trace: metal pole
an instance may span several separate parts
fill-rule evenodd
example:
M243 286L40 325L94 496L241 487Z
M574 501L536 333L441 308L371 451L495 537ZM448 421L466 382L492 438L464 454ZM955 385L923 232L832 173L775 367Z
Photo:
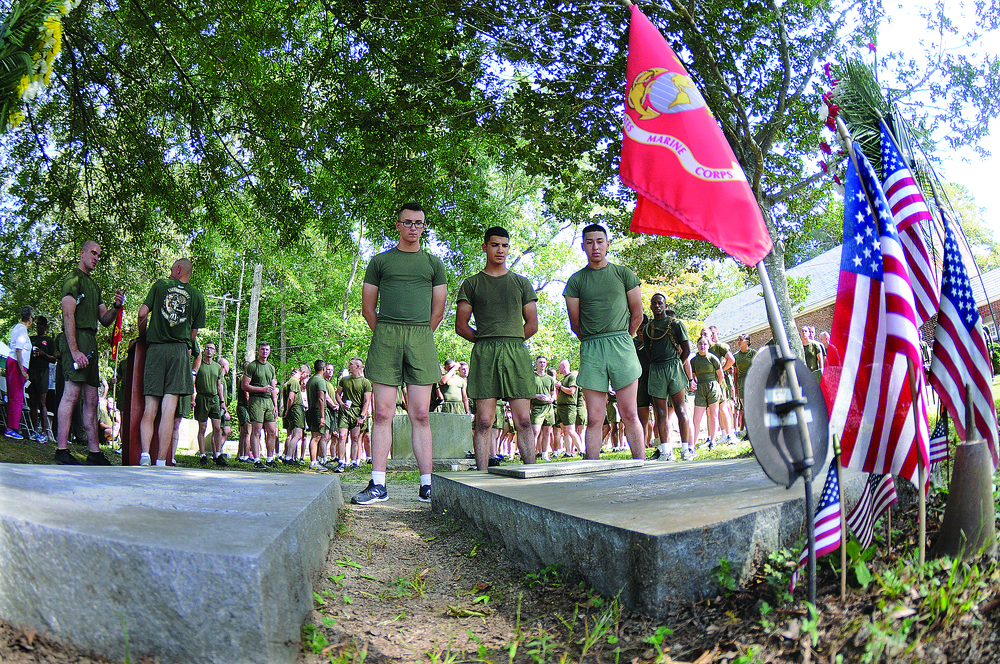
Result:
M786 378L791 395L791 402L796 404L794 410L803 447L803 460L798 466L797 471L802 475L805 486L805 507L807 519L808 555L808 581L809 602L815 605L816 600L815 575L816 566L815 519L812 485L812 468L815 464L812 445L806 420L803 395L793 365L796 358L792 353L776 298L764 262L760 261L756 266L761 280L767 313L781 361L785 363Z

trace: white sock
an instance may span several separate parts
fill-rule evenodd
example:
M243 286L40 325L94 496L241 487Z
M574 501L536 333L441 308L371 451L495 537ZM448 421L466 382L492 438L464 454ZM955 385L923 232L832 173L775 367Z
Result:
M274 456L271 456L267 458L267 462L273 462L274 460Z
M166 466L166 460L157 459L155 463L156 466Z
M419 482L421 486L427 486L431 485L431 474L421 474Z
M665 456L669 454L668 445L664 443L658 446L659 451L661 455L661 456Z
M549 452L544 452L541 458L546 461L550 460L550 456Z
M375 485L385 486L386 482L386 471L374 471L373 469L371 479Z

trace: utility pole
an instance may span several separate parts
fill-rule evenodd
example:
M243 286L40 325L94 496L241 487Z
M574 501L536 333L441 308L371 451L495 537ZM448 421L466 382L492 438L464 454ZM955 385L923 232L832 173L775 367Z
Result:
M223 296L206 295L207 298L221 301L221 307L219 333L218 343L217 346L219 350L219 356L223 357L223 349L224 333L227 311L227 306L228 302L238 302L238 300L230 297L230 293L227 293Z
M248 319L247 340L247 344L245 352L245 361L248 362L255 356L257 343L257 331L259 308L260 296L262 284L262 263L258 263L254 265L254 271L251 294L250 309Z
M286 363L287 359L287 347L286 324L286 307L283 301L280 308L280 362L283 367Z
M243 367L237 365L237 353L239 336L240 314L245 267L245 253L241 261L241 275L239 283L237 302L236 319L233 342L232 360L231 365L232 386L231 395L236 397L237 379L237 372Z

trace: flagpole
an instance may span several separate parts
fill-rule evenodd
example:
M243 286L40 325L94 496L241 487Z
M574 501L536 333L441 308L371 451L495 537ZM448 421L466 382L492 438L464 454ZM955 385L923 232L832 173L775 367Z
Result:
M926 543L926 487L928 479L928 469L918 449L917 458L919 485L918 498L919 520L919 563L922 567L925 561ZM912 406L915 402L916 389L915 368L911 358L907 358L908 368L908 378L911 396L914 400L911 404L915 430L918 426L916 408Z
M795 356L791 350L781 315L769 276L762 259L756 266L761 281L765 303L773 336L779 351L779 361L785 362L785 374L791 396L789 403L795 404L794 411L803 450L803 459L795 468L803 476L805 495L805 508L807 517L808 557L808 579L809 601L815 606L816 543L815 538L815 517L813 503L812 478L812 469L814 465L813 450L805 414L805 401L794 368Z
M842 603L846 602L847 561L846 546L847 535L846 512L846 505L844 492L844 488L841 458L841 449L838 437L834 434L833 439L833 444L838 473L838 487L840 504L841 540L840 552L841 560L841 599Z

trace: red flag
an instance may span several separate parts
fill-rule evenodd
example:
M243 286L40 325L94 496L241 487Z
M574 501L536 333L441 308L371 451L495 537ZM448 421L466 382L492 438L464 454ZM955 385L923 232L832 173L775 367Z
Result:
M113 331L112 343L111 358L113 362L117 360L118 354L118 348L122 338L122 324L123 308L118 310L118 312L114 326Z
M657 30L636 6L631 5L626 102L620 175L623 183L637 192L638 200L631 223L631 231L709 241L746 265L755 265L771 251L772 244L759 208L744 174L717 123L708 110L704 99L672 50Z

